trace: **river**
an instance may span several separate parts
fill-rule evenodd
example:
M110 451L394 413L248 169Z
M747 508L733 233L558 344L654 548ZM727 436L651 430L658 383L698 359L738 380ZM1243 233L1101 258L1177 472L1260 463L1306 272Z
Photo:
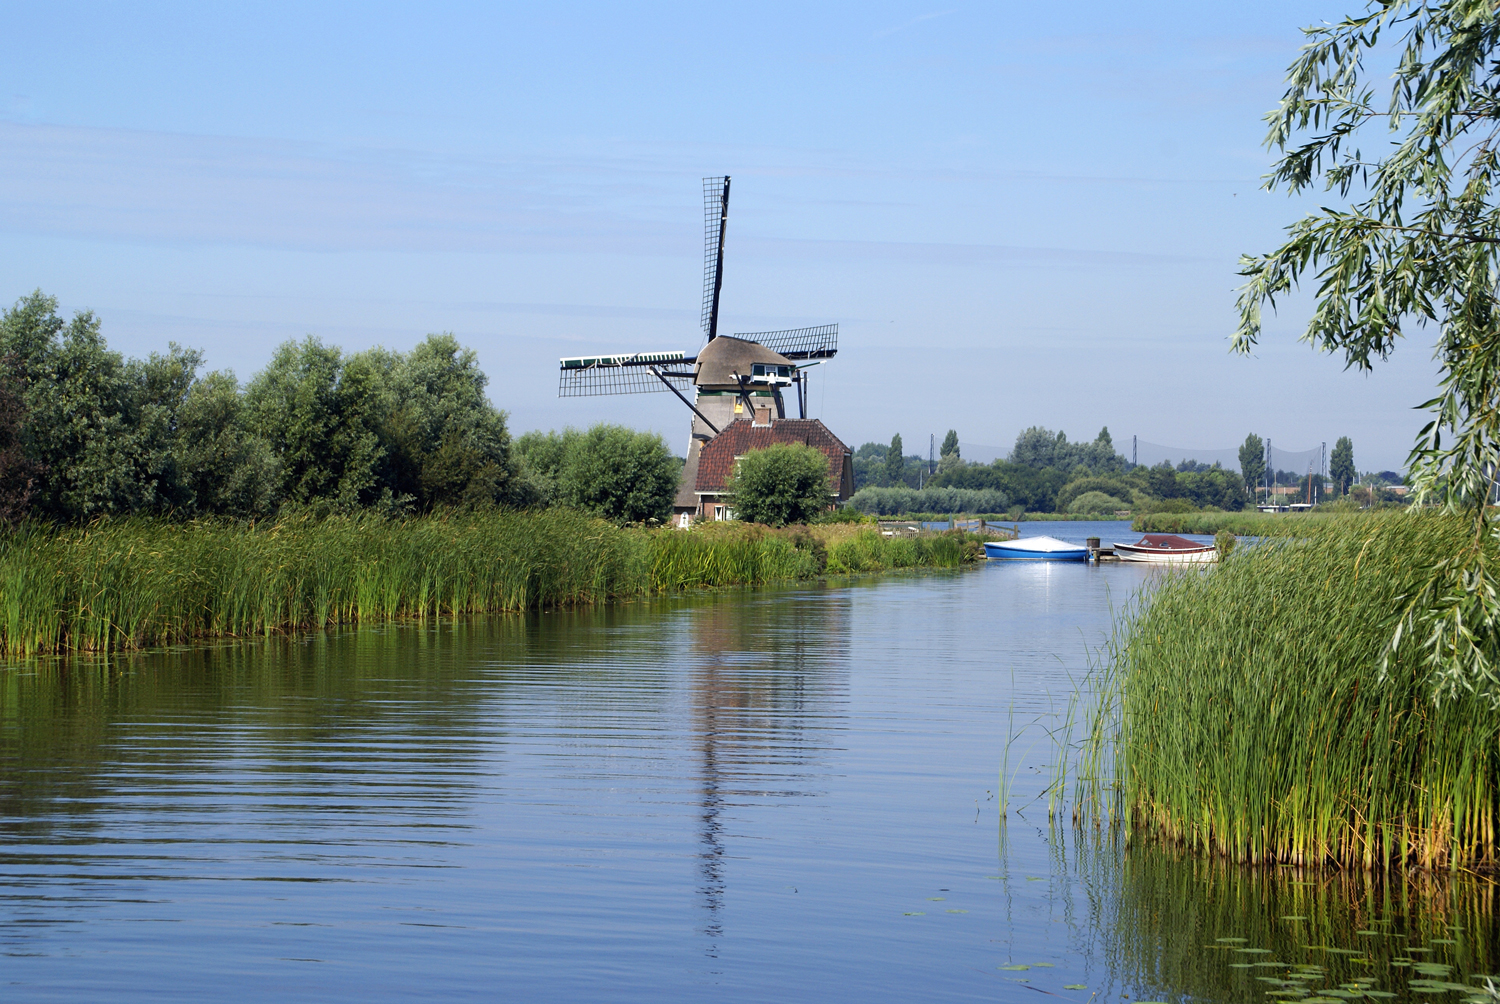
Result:
M1421 933L1462 979L1495 954L1490 893L1455 882L1399 891L1346 876L1250 875L1048 823L1044 792L1056 754L1055 730L1119 608L1157 572L1134 564L991 563L982 567L772 589L718 591L582 611L355 630L99 660L28 664L0 672L0 963L7 1001L395 1000L660 1001L997 1000L1248 999L1274 989L1246 950L1295 954L1307 939L1287 916L1308 916L1351 944L1359 928ZM1025 531L1129 540L1128 524L1023 524ZM997 782L1010 735L1010 815L1002 825Z

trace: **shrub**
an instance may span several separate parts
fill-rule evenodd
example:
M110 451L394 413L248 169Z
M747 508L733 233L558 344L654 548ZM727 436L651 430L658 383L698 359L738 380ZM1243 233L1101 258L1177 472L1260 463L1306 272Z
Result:
M600 423L570 440L564 450L562 467L556 478L557 500L616 523L635 523L668 519L679 478L678 466L659 434L638 432L622 426Z
M918 490L907 488L869 488L860 489L850 500L847 508L875 515L896 515L904 513L997 513L1009 510L1010 500L1003 491L992 489L929 488Z
M1067 513L1101 513L1129 509L1130 505L1118 498L1106 494L1100 491L1088 491L1078 496L1067 506Z
M829 485L828 459L820 450L802 444L788 443L752 451L740 459L737 468L726 484L726 493L739 519L774 526L805 522L831 505L832 501Z

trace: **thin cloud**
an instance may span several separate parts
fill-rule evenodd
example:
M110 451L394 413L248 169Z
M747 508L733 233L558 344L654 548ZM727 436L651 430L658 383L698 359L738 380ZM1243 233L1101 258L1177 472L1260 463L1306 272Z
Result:
M902 24L874 33L871 37L872 39L883 38L907 29L922 22L956 13L958 9L950 9L948 10L925 14L912 19Z

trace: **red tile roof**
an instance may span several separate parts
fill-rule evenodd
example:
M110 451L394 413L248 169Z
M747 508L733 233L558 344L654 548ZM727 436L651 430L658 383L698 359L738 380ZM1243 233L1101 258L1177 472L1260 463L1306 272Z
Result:
M735 459L755 450L786 443L799 443L819 449L828 457L831 494L840 495L846 457L852 453L819 419L780 419L767 426L758 426L749 421L733 421L717 436L702 447L698 463L695 490L699 493L719 493L733 468Z

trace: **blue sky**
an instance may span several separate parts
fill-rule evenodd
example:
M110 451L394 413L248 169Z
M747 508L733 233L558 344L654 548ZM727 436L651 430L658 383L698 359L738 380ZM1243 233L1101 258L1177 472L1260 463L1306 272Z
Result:
M71 309L94 309L114 347L138 355L177 340L248 379L281 341L311 333L348 348L409 346L429 332L449 330L477 350L514 432L608 419L662 432L679 453L686 442L686 410L670 395L558 400L556 357L587 352L698 348L703 175L733 175L721 331L840 322L842 352L813 382L812 410L851 446L901 433L910 451L954 427L965 443L1004 448L1033 423L1089 439L1106 423L1114 436L1201 450L1236 446L1252 430L1294 450L1351 435L1362 470L1400 466L1436 380L1429 336L1419 331L1370 376L1297 342L1305 299L1283 309L1254 358L1228 356L1238 254L1274 247L1282 227L1318 201L1261 192L1263 113L1276 102L1303 24L1348 13L1354 4L898 4L616 5L10 4L0 54L0 299L42 288Z

